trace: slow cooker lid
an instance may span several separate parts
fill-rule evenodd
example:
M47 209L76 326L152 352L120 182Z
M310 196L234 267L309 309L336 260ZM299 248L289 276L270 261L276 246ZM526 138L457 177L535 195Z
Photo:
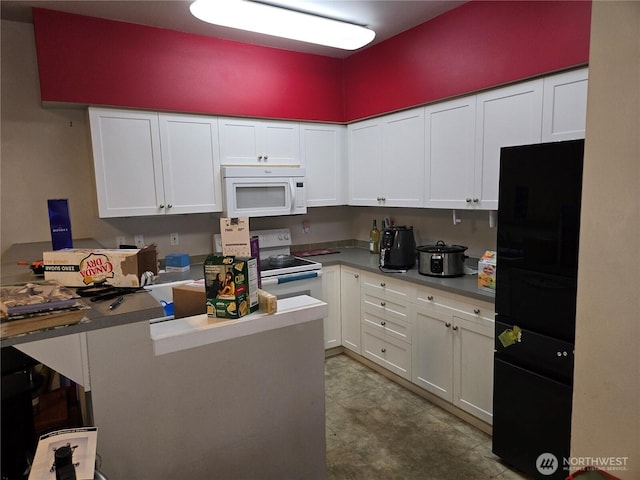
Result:
M446 245L443 241L439 240L435 245L425 245L417 247L417 251L421 252L434 253L462 253L466 251L469 247L458 245Z

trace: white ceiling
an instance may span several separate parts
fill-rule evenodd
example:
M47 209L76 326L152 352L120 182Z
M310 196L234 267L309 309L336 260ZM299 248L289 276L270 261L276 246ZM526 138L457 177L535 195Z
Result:
M346 51L245 32L207 24L191 16L189 12L190 0L4 0L0 2L2 19L31 22L31 6L102 18L147 25L185 32L297 51L341 58L351 55L353 51ZM462 0L266 0L262 3L269 3L367 26L376 32L376 38L370 46L412 28L466 2Z

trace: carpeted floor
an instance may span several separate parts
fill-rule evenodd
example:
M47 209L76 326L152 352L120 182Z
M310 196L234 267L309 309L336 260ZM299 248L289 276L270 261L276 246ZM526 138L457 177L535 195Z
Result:
M486 434L347 356L342 354L326 359L325 369L327 460L327 477L331 480L391 480L395 479L446 480L520 480L528 478L508 469L491 451L491 437Z

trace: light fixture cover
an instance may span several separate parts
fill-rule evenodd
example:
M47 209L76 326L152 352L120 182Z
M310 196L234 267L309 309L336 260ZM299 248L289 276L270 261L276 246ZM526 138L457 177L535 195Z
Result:
M365 27L270 5L243 0L195 0L190 7L191 13L200 20L217 25L250 31L263 34L281 37L348 50L355 50L371 42L375 36L375 32Z

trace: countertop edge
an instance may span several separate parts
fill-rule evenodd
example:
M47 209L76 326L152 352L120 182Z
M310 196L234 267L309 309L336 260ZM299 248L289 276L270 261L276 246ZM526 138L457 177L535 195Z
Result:
M328 304L322 301L305 295L278 300L278 311L272 315L255 313L236 320L220 321L210 318L205 314L163 322L151 324L151 337L155 355L162 355L199 347L210 344L234 339L324 318L328 313Z

